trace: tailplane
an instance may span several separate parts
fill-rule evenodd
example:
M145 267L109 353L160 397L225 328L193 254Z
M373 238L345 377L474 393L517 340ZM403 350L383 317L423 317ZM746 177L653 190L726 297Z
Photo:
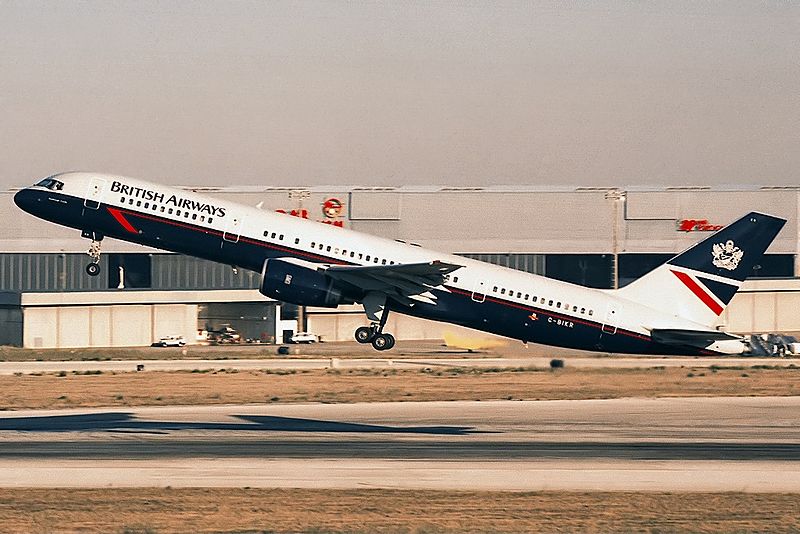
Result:
M751 212L670 260L644 276L617 291L618 296L706 326L712 326L736 293L745 279L753 270L786 221L780 218L756 212Z

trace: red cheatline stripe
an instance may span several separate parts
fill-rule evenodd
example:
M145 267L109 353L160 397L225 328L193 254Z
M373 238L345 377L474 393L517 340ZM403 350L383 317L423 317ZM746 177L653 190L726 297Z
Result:
M676 275L681 282L682 282L699 298L717 315L721 314L723 310L722 306L718 303L706 292L690 277L685 273L673 270L670 271Z
M126 230L131 233L138 233L137 231L119 210L109 207L108 206L108 210L115 219Z

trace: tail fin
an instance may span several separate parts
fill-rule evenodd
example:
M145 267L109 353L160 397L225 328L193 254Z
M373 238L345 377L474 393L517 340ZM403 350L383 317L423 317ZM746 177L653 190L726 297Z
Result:
M709 327L713 325L784 225L786 220L757 212L751 212L670 260L631 284L617 291L618 296Z

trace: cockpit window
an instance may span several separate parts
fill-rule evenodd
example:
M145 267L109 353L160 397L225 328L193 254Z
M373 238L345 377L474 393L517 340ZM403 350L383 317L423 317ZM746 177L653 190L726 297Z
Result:
M63 183L59 181L52 178L47 178L42 180L34 185L47 188L54 191L59 191L63 189Z

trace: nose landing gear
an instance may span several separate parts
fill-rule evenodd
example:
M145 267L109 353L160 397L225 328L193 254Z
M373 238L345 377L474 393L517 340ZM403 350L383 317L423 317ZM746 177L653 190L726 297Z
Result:
M101 252L101 243L103 236L95 232L89 231L84 231L82 234L83 237L87 237L92 239L92 241L87 254L91 259L91 261L85 268L86 273L90 276L98 276L101 271L99 263Z

